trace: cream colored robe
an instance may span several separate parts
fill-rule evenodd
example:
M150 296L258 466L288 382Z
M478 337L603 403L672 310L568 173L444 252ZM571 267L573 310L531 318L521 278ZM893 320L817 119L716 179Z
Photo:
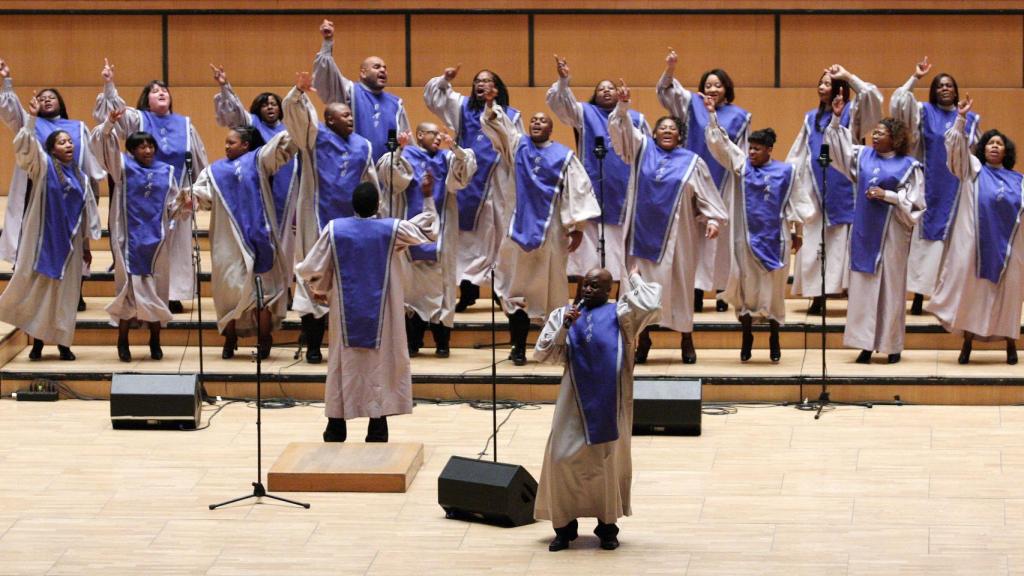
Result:
M211 285L219 332L223 333L230 322L234 321L237 335L243 337L257 334L256 315L257 309L254 264L254 257L236 226L208 167L202 171L192 190L202 209L212 209L210 232L212 259ZM290 161L296 151L288 132L280 132L257 152L264 212L272 230L276 229L276 214L273 208L271 177L281 167ZM264 301L263 306L271 312L272 330L278 329L287 312L287 297L289 278L284 252L275 235L271 234L274 245L274 261L271 269L259 275L263 284Z
M520 309L525 310L531 319L544 319L554 309L564 305L569 298L567 285L568 233L579 229L585 221L600 214L600 209L586 172L577 156L572 152L564 164L562 178L554 198L550 220L542 245L530 252L524 251L507 233L503 240L495 272L496 291L507 314L512 314ZM514 173L515 156L523 138L529 138L517 130L498 104L482 113L481 127L498 152L498 162L506 165L510 173ZM515 186L513 182L510 206L515 207ZM506 230L510 229L514 211L510 210Z
M886 228L881 249L881 261L875 274L850 271L849 297L843 343L848 347L890 354L902 352L905 333L906 295L906 270L912 231L925 209L923 190L923 174L919 164L900 190L886 190L885 202L893 204ZM840 125L835 115L825 134L825 141L830 145L835 168L856 183L859 176L857 164L862 146L854 144L849 130Z
M752 317L784 323L786 310L785 301L789 271L790 255L792 245L789 232L792 224L801 222L800 214L811 212L810 202L795 185L796 166L791 180L788 200L784 208L782 260L783 267L769 272L751 251L748 237L743 186L748 163L748 153L740 149L717 124L717 115L711 114L705 136L708 147L715 159L728 171L734 174L723 191L726 198L726 205L730 207L730 217L732 224L729 228L731 255L730 275L723 298L732 305L737 317L748 314Z
M395 254L391 259L380 344L377 349L345 347L341 337L343 316L337 292L333 237L326 227L317 241L310 249L305 259L296 265L296 274L308 293L328 298L330 308L329 323L330 343L325 395L326 417L333 418L377 417L411 413L413 408L410 364L405 330L404 291L401 276L401 254ZM408 221L400 220L394 243L396 251L401 252L408 246L426 243L436 238L438 218L432 197L424 200L424 212Z
M535 347L534 359L541 362L567 365L560 386L545 452L535 505L535 518L552 521L553 526L560 528L579 517L595 517L603 523L615 523L619 517L631 515L630 501L632 472L631 447L633 416L633 374L635 341L640 332L656 318L662 302L660 285L643 281L638 273L628 279L629 289L617 303L617 313L620 331L619 363L620 367L617 416L618 440L592 445L587 444L578 399L569 370L567 331L563 324L566 307L557 308L549 316Z
M296 227L294 253L295 263L303 260L319 237L321 232L315 211L316 195L319 184L319 175L317 169L315 148L320 124L314 107L307 95L293 88L285 98L282 104L282 113L288 134L301 135L293 140L299 151L301 168L300 187L296 196L295 219ZM306 292L303 283L297 281L292 307L296 311L302 314L312 313L317 319L327 313L328 308L313 301ZM373 164L372 151L367 156L365 166L362 173L361 182L370 182L380 190L377 174Z
M170 261L169 296L171 300L187 301L192 299L195 294L195 273L193 261L191 216L184 211L171 224L171 230L166 240L166 247ZM107 82L104 87L104 91L98 95L93 112L94 119L101 123L107 120L111 111L115 109L125 109L125 113L117 124L117 128L126 137L141 129L143 118L140 111L127 105L112 82ZM208 164L206 151L195 125L190 120L189 127L189 149L193 155L193 171L198 175ZM186 182L186 175L182 174L178 176L180 185Z
M437 261L412 260L407 250L402 257L406 307L426 322L453 328L458 280L456 275L458 228L458 211L456 193L468 184L476 170L475 152L454 145L447 161L448 171L445 185L447 196L444 213L440 215L438 238L440 243ZM393 203L382 205L381 213L404 217L407 209L407 190L413 176L413 168L409 161L400 156L394 167L395 178ZM389 190L391 153L383 155L377 164L383 190ZM420 193L418 189L409 193Z
M998 284L977 276L976 193L978 175L982 167L981 162L971 153L963 119L958 117L954 125L945 135L948 164L951 172L961 180L958 202L948 241L936 290L926 308L938 318L946 330L958 334L971 331L979 340L988 340L1020 337L1021 307L1024 296L1024 238L1018 227L1013 237L1007 263Z
M155 255L152 275L128 275L126 261L127 223L125 209L126 198L124 161L116 128L107 121L96 127L92 132L90 143L94 155L108 173L113 183L111 194L108 221L110 245L114 260L115 297L105 309L110 316L112 325L118 325L121 320L136 320L148 322L160 322L163 326L174 317L168 307L169 293L169 261L166 241L170 223L175 217L175 209L180 205L178 184L172 168L163 217L163 239Z
M796 167L794 190L808 201L808 210L800 212L803 222L804 247L796 254L792 290L795 295L810 297L821 296L821 260L819 252L822 231L823 213L814 173L822 171L815 158L811 156L808 144L809 132L805 121L785 160ZM849 280L849 238L850 224L836 224L825 227L826 273L825 284L826 294L840 294L846 290ZM875 85L852 76L849 83L855 94L850 103L850 129L854 140L859 143L872 131L882 117L882 94ZM823 112L831 116L831 107Z
M509 204L510 198L514 198L514 178L510 167L497 160L492 167L479 211L476 229L471 231L458 230L457 277L459 281L467 280L477 285L490 284L490 268L496 263L502 241L507 234L509 220L513 206ZM444 76L430 79L424 88L424 98L427 108L437 116L458 136L462 132L461 117L463 102L467 97L454 90ZM524 132L521 115L513 126L520 133ZM481 132L476 138L486 138Z
M77 307L81 291L81 278L83 267L83 244L87 239L98 240L101 234L101 226L96 203L86 184L85 204L77 230L73 237L73 248L64 269L63 279L59 280L48 277L35 271L36 247L39 243L45 196L48 165L52 160L35 137L35 118L31 116L15 137L14 145L17 164L34 183L22 227L20 246L33 248L19 250L14 274L0 298L0 321L14 325L32 337L50 343L66 346L72 345L76 325Z
M705 223L713 221L719 225L720 234L728 234L728 228L724 225L728 220L727 211L705 162L699 157L690 177L683 185L682 195L668 233L668 241L659 263L643 258L629 256L629 245L627 241L627 266L637 265L644 278L659 284L663 291L663 300L666 304L657 322L660 326L681 332L692 332L694 285L699 256L705 232ZM631 124L628 114L628 104L620 102L610 118L609 128L612 144L620 157L627 158L633 167L627 199L627 221L631 226L637 191L637 163L647 146L655 146L653 139L645 136Z

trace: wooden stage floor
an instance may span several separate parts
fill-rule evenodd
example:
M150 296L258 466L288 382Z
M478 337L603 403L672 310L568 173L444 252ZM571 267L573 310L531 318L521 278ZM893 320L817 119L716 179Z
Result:
M406 494L295 494L313 504L309 511L275 503L235 505L211 512L206 505L249 493L255 474L255 409L242 404L227 405L206 431L112 431L106 402L19 403L0 400L0 564L1 574L203 574L602 574L761 575L1024 574L1024 406L912 406L840 407L815 421L810 413L782 407L739 407L735 414L704 417L703 437L639 437L634 440L633 516L620 521L622 548L611 553L598 549L592 520L581 521L581 537L568 552L549 553L545 547L553 532L547 522L509 530L445 519L436 502L436 478L450 455L476 456L490 431L490 414L464 405L418 405L413 415L390 419L392 439L425 442L425 465ZM515 410L499 434L499 459L524 465L537 477L553 408ZM318 440L324 421L319 406L263 411L264 472L289 442ZM351 423L351 435L360 437L366 420Z

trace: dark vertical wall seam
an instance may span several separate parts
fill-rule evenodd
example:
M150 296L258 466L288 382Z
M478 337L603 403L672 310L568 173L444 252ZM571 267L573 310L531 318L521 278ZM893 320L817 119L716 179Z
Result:
M405 84L408 88L412 86L412 58L411 35L411 22L412 14L407 12L404 19L405 25L405 66L406 70L405 75Z
M781 14L777 13L774 16L774 32L775 36L774 41L774 87L778 88L781 87Z
M169 84L169 17L166 13L161 16L162 36L162 79L164 83Z
M535 64L534 66L535 57L534 34L535 34L534 21L534 14L530 13L528 17L528 84L531 88L535 86Z

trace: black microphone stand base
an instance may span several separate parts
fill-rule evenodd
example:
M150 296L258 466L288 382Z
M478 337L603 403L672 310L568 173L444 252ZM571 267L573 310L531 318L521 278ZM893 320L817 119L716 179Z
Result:
M209 509L212 510L231 504L243 501L252 498L267 498L302 507L306 509L310 509L310 504L297 501L269 494L261 482L252 482L253 493L223 502L209 505Z

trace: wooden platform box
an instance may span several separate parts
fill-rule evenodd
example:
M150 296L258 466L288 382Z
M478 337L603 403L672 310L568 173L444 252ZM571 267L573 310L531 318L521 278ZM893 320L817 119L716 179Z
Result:
M403 493L407 491L423 462L423 445L419 443L326 443L291 443L272 466L268 476L268 490L280 492L360 492Z

